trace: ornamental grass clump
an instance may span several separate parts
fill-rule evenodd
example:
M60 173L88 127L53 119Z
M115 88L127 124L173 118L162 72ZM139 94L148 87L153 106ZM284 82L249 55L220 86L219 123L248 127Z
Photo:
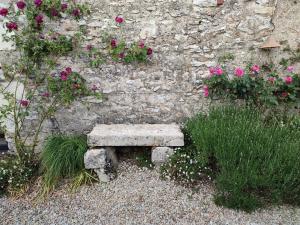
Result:
M85 170L84 165L84 155L88 148L86 138L81 136L70 136L56 135L48 138L45 144L43 151L41 155L41 165L43 173L42 179L43 183L41 194L43 196L48 194L57 187L57 186L62 179L67 178L72 180L71 185L71 189L75 189L79 186L83 184L87 184L92 182L95 178L89 171Z
M171 159L170 163L164 166L164 174L172 177L191 182L196 181L204 177L203 175L214 178L216 186L215 202L226 207L251 211L270 203L277 204L283 203L294 204L300 204L300 130L296 130L288 125L278 126L276 122L269 121L265 123L260 113L256 110L245 108L224 107L211 110L209 116L200 114L187 122L185 129L188 136L190 145L185 149L179 150Z

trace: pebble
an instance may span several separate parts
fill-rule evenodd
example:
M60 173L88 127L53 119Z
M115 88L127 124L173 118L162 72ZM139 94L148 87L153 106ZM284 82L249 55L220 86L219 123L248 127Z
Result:
M57 190L45 201L37 203L32 201L31 194L23 198L17 199L4 197L0 199L0 225L18 225L16 224L44 225L52 224L59 225L79 224L92 225L98 224L109 225L163 225L173 224L180 225L205 225L209 224L220 225L300 225L300 209L287 206L277 207L257 211L251 214L224 208L216 206L213 201L213 195L214 191L212 185L206 184L201 184L198 188L196 193L191 189L178 185L171 181L161 180L158 171L140 168L128 162L122 162L119 168L119 174L118 178L107 184L97 183L92 186L85 186L79 189L78 192L71 194L64 188Z

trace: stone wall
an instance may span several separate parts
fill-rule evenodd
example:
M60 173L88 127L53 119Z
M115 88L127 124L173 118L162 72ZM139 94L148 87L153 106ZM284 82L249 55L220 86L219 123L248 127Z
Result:
M179 122L192 115L207 108L207 101L202 97L201 90L203 77L207 76L208 67L216 65L219 57L230 54L236 56L232 65L244 65L251 60L258 63L266 58L258 47L272 34L280 41L287 41L293 48L297 48L300 42L299 34L300 4L298 0L286 0L282 1L272 0L225 0L223 4L221 0L92 0L86 0L92 7L92 14L78 23L87 26L87 36L86 43L101 47L101 37L105 32L114 33L120 33L119 29L113 26L115 16L120 15L126 19L125 30L121 35L129 41L145 40L146 44L154 49L154 54L149 65L128 65L109 63L102 66L98 69L90 68L81 60L70 57L61 60L62 66L70 65L84 76L90 84L96 84L100 86L107 99L102 102L92 102L87 106L77 102L72 107L61 110L57 115L57 121L61 131L70 132L89 132L96 122L103 123L162 123ZM72 33L75 26L69 21L65 20L62 24L56 24L60 33ZM0 42L0 61L6 62L10 52L11 46ZM274 50L269 56L277 59L278 50Z

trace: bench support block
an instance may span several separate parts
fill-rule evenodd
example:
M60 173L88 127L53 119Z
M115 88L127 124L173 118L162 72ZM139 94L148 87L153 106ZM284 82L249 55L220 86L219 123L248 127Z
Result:
M151 159L153 164L157 166L161 165L167 161L170 156L174 154L174 149L170 147L154 147L152 150Z
M91 149L85 153L84 160L86 170L87 169L92 169L96 172L98 177L101 182L108 182L115 177L115 175L118 164L115 148L110 147L106 147L104 148L95 148Z

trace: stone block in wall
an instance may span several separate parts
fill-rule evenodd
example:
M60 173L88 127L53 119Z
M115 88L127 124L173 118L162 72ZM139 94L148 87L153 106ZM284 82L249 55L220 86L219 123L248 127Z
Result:
M193 0L193 4L198 6L205 7L211 7L216 6L218 5L218 1L216 0Z
M0 8L3 7L8 7L11 0L1 0L0 4Z
M268 16L272 16L274 14L275 8L276 7L256 7L254 10L255 13L258 14Z
M238 30L246 33L250 35L252 35L258 33L262 31L271 31L273 28L273 26L271 22L271 19L272 18L259 15L256 15L252 16L248 16L242 21L240 23L237 28L238 28Z
M158 34L158 27L156 21L152 20L150 20L148 21L143 23L141 27L143 27L140 33L140 38L142 39L146 39L151 37L152 38L156 38Z
M257 0L255 1L257 4L264 5L268 5L270 2L270 0Z

